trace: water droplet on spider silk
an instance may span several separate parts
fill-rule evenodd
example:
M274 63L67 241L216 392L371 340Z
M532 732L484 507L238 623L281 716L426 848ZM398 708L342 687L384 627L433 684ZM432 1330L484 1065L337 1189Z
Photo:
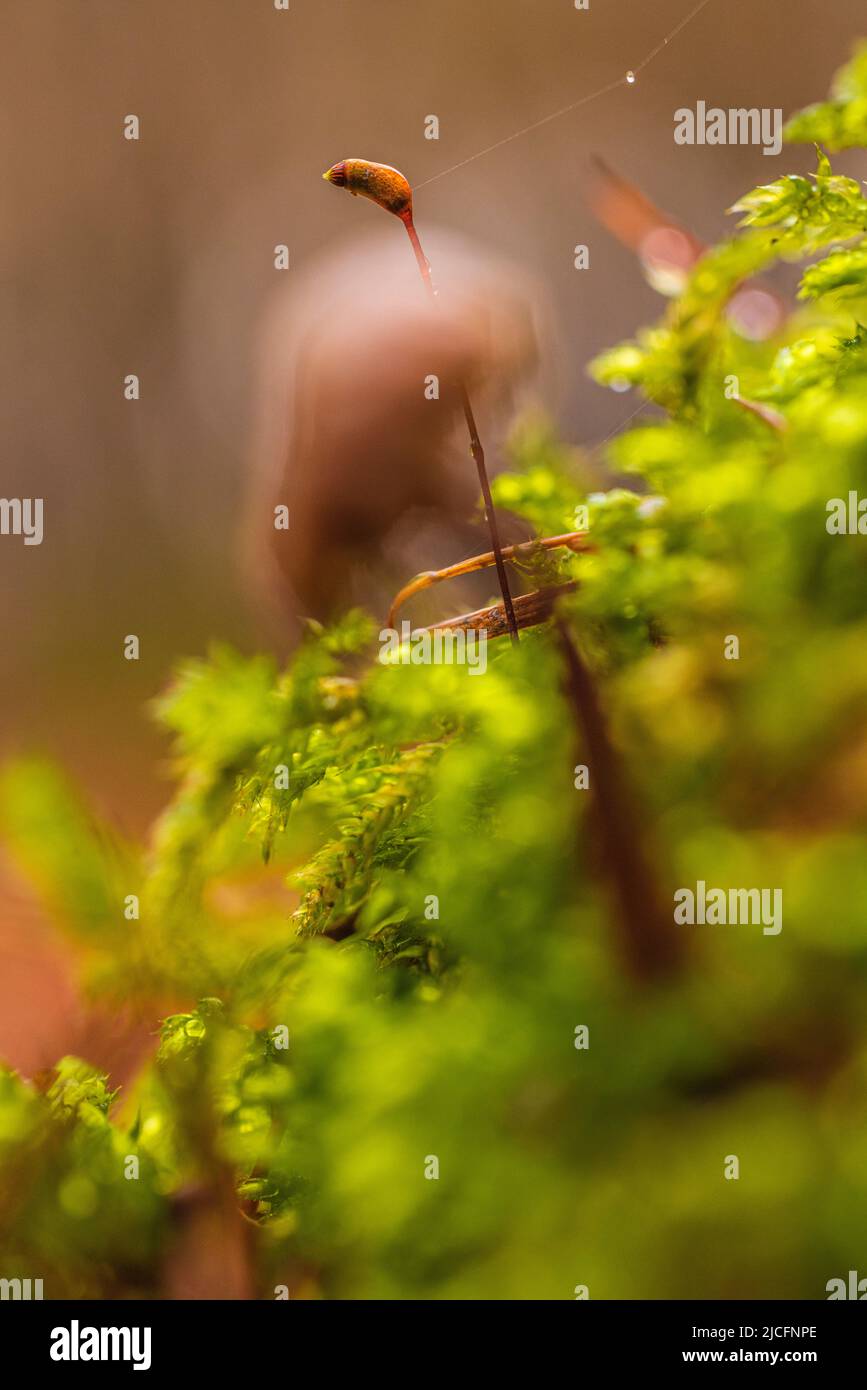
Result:
M626 79L627 83L631 85L635 83L636 79L635 74L633 70L628 70L626 74Z

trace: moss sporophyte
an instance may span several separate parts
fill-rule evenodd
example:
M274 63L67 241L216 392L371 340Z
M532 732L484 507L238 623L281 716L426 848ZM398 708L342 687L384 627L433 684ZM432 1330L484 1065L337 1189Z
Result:
M358 196L366 197L399 218L406 228L424 284L434 300L437 293L433 282L430 265L424 253L414 225L411 186L403 174L390 166L361 159L345 159L332 166L323 176L325 180ZM518 626L504 561L483 450L467 388L463 382L458 382L457 387L469 435L471 452L477 468L508 630L514 643L518 642Z

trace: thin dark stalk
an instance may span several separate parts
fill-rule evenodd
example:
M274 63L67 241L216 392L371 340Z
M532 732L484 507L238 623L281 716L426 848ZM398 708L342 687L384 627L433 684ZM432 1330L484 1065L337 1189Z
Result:
M479 436L469 395L464 384L460 381L459 388L463 412L469 433L471 452L476 465L484 503L486 517L509 631L513 644L519 643L518 626L503 556L485 461L484 451ZM424 253L412 220L411 211L400 216L405 226L424 282L432 298L436 301L437 295L433 282L430 265Z
M683 953L671 913L666 913L648 850L646 829L628 783L620 756L612 741L592 675L582 659L566 621L560 616L555 623L565 666L564 692L573 710L591 777L590 795L602 867L614 901L624 955L633 975L642 979L670 976L679 966Z

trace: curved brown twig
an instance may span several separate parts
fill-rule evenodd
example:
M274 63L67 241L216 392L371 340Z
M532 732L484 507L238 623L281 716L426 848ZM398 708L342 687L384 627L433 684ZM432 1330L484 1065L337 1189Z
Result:
M452 631L484 632L487 640L506 635L511 630L506 612L502 602L472 612L446 619L414 631L419 632ZM517 627L523 629L535 626L552 616L557 598L577 588L577 580L515 596L513 603L513 609Z
M784 433L788 427L788 423L783 415L771 407L761 402L757 402L740 396L731 397L735 404L748 413L759 419L771 429L777 433Z
M395 628L398 611L412 596L441 582L490 567L496 563L495 552L489 551L436 571L426 571L416 576L401 589L392 602L386 624L391 628ZM525 556L531 557L534 551L567 548L577 552L587 552L595 549L587 541L587 532L576 531L556 536L532 540L504 548L501 553L504 560L515 560ZM474 614L430 625L434 628L458 626L465 623L466 618L479 616ZM495 605L478 613L495 614L503 605ZM516 619L521 598L513 599ZM531 626L531 622L518 622L519 627ZM541 589L540 594L553 591ZM490 631L490 636L499 634ZM537 595L526 595L526 599Z

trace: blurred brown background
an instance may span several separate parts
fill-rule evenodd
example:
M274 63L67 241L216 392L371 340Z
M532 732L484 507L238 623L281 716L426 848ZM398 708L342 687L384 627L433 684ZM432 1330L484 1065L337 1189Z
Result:
M3 495L45 498L45 540L38 547L0 536L4 751L47 749L80 778L99 810L128 832L141 832L167 795L163 746L145 711L177 659L222 636L246 648L281 645L280 623L264 608L240 565L239 523L248 498L262 399L262 326L295 275L311 279L320 253L362 236L386 242L401 230L370 206L348 202L320 179L324 169L346 155L395 163L417 184L633 68L688 12L693 0L592 0L588 13L563 0L291 0L288 13L260 0L5 0L0 13L2 313L0 323ZM744 189L813 162L808 149L765 158L759 147L676 147L672 137L674 109L695 104L782 107L785 114L826 94L829 79L867 23L863 0L715 0L627 87L530 132L420 190L415 201L419 230L458 232L481 252L522 266L554 313L536 391L568 440L593 443L615 429L636 403L600 390L583 373L589 357L657 316L662 306L632 258L596 222L586 201L591 154L601 155L703 239L720 237L726 208ZM58 1023L69 996L52 944L14 883L1 946L0 1051L27 1068L71 1042ZM130 372L141 377L141 400L125 402L122 380ZM123 119L132 112L142 121L139 142L123 139ZM122 659L126 633L142 639L139 663ZM573 269L573 246L591 246L591 270ZM292 267L274 270L273 247L288 244ZM440 117L440 140L423 138L428 114ZM864 157L852 156L839 166L865 178ZM34 950L44 995L34 996Z

